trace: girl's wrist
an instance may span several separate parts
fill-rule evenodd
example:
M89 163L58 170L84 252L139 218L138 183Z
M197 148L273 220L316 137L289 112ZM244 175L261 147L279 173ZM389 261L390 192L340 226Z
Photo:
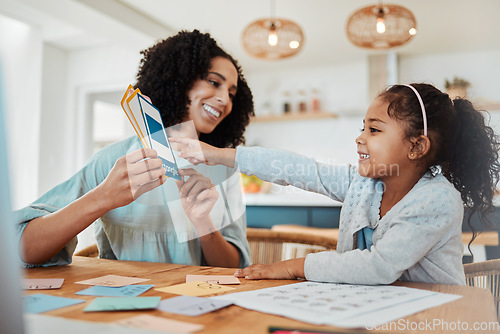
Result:
M219 157L220 160L217 163L222 164L228 167L234 168L235 164L236 149L234 148L223 148Z
M288 261L287 266L287 270L296 278L305 278L305 273L304 268L305 262L305 258L295 258L297 259L292 259Z

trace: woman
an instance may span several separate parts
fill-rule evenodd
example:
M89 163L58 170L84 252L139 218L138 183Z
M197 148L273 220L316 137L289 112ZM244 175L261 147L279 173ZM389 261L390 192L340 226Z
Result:
M82 170L65 182L55 187L29 206L15 212L24 266L47 266L69 264L76 245L78 233L93 223L100 257L112 259L234 267L242 267L249 264L249 252L246 237L246 224L238 175L231 170L195 170L191 168L179 171L184 181L176 183L165 177L161 161L154 150L142 148L138 137L133 137L106 147L95 155ZM144 51L138 75L137 86L160 111L165 127L187 122L193 125L199 138L218 147L233 147L244 142L243 132L253 113L252 95L239 67L234 59L220 48L210 36L195 30L191 32L184 31L159 43ZM198 237L193 239L190 229L194 228Z

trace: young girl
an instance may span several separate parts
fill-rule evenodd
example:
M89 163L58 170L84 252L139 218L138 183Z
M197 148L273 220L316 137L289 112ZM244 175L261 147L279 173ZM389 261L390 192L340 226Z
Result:
M397 280L464 285L462 230L465 203L472 213L477 211L482 217L493 209L492 200L499 173L498 153L499 143L492 129L486 125L481 114L465 99L450 100L449 96L428 84L396 85L379 95L368 108L361 135L356 138L359 166L333 166L288 152L252 147L239 147L235 149L217 149L202 143L202 152L195 152L193 142L176 138L172 139L181 150L181 155L193 163L222 164L239 168L241 172L283 185L291 185L328 196L343 203L340 219L340 229L337 250L310 254L305 258L293 259L268 265L253 265L235 272L235 276L250 279L282 279L305 278L313 281L364 284L388 284Z

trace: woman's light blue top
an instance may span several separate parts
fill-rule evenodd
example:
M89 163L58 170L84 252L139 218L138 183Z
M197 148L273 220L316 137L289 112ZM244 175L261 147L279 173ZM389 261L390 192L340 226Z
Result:
M405 196L382 217L380 217L380 208L384 187L381 180L363 177L359 175L356 167L348 165L334 165L320 162L313 159L286 151L272 150L254 147L238 147L236 154L236 163L241 172L283 185L292 185L306 190L323 194L337 201L343 202L340 218L337 250L310 254L306 257L304 269L306 278L315 281L360 284L389 284L397 280L434 283L466 285L462 261L463 252L462 235L462 225L464 209L460 194L448 180L440 174L433 176L428 173L423 176ZM358 249L355 240L355 235L366 227L373 229L372 246L368 249Z
M170 178L161 186L143 195L130 204L110 211L94 222L94 231L101 258L124 260L171 263L193 265L205 265L202 250L195 229L185 214L180 202L178 189L173 179ZM19 239L27 224L33 219L56 211L66 206L100 184L107 176L117 159L141 147L140 140L135 136L128 139L111 145L101 150L73 177L52 189L27 207L14 212ZM236 247L240 254L240 268L250 264L249 246L246 237L246 218L239 174L232 169L219 166L211 167L201 165L194 168L211 180L219 192L219 197L211 213L212 220L225 239ZM77 243L76 236L69 244L43 266L69 264ZM182 165L183 161L177 161Z

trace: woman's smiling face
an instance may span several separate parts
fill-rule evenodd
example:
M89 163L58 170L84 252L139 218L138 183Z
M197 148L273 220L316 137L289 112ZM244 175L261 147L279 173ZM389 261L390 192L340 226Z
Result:
M196 80L188 93L188 97L190 101L188 108L188 120L192 120L198 134L203 133L207 134L212 132L221 121L230 114L233 104L233 99L237 91L238 73L235 67L231 61L222 57L214 57L211 62L211 67L206 78Z

